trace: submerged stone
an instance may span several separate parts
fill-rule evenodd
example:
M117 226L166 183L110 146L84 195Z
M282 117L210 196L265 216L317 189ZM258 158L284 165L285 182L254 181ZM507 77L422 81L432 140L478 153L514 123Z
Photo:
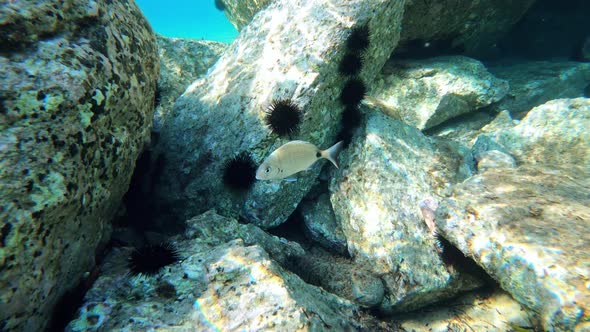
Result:
M514 118L523 118L529 110L553 99L583 97L585 88L590 80L590 63L584 63L563 61L559 62L553 61L534 61L530 62L496 63L488 69L496 76L509 82L510 90L505 98L494 107L501 110L508 110Z
M539 315L545 330L550 331L571 331L581 327L590 318L587 310L590 306L590 251L590 236L588 232L590 217L590 197L588 193L590 186L590 173L587 168L574 165L564 168L525 165L518 168L489 169L454 187L447 199L443 200L437 211L436 224L443 234L447 238L463 252L471 257L481 266L508 292L518 301Z
M348 252L357 264L368 267L372 273L381 276L385 286L385 296L379 308L385 313L412 310L454 295L462 291L479 287L482 283L471 275L464 275L445 265L439 254L436 241L428 227L420 210L420 203L429 197L438 200L451 183L462 180L460 170L470 158L450 157L461 153L454 151L454 145L431 140L414 127L406 125L372 109L367 116L366 126L362 128L359 136L341 156L341 166L330 183L331 199L335 214L347 239Z
M408 60L404 61L394 60L388 62L373 87L371 94L379 103L384 112L396 119L422 130L430 128L460 115L478 110L502 99L508 91L508 85L506 81L498 79L488 72L480 61L460 56L453 57L440 57L423 60Z
M216 42L208 41L179 38L167 38L156 34L160 61L160 73L158 79L158 84L159 98L154 115L154 131L159 131L162 126L165 116L172 108L175 101L186 89L192 82L206 74L207 70L216 62L227 47L226 44Z
M69 293L94 266L97 251L110 240L110 223L128 187L137 157L149 139L157 75L159 69L155 37L148 23L134 2L116 0L80 1L35 0L31 1L3 1L0 7L2 41L0 58L0 330L21 331L39 331L47 328L56 302L68 300Z

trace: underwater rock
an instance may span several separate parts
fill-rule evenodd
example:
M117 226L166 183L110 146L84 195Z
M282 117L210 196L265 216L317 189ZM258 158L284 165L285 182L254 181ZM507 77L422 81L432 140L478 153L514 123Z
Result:
M490 48L494 48L494 45L526 12L536 0L512 1L503 0L499 2L490 0L481 1L461 0L449 1L407 1L402 24L400 49L395 52L435 53L438 51L461 50L473 55L484 53ZM268 0L224 0L226 7L225 12L227 17L237 30L244 28L252 19L257 12L262 10L272 1Z
M224 215L241 217L264 228L271 228L284 222L314 183L324 161L316 163L309 171L298 173L296 182L278 181L257 181L249 191L238 193L223 185L223 166L230 158L243 153L249 155L258 164L275 149L292 139L306 140L323 149L334 145L343 107L337 98L345 83L338 71L338 61L345 52L345 42L352 26L367 24L370 31L371 44L363 54L366 60L361 77L365 81L373 80L396 44L404 1L368 0L347 1L347 5L327 6L328 0L296 1L274 1L244 29L204 78L194 82L177 102L166 118L161 132L159 148L166 160L158 190L158 203L166 206L176 222L183 222L189 217L214 207ZM264 120L268 107L276 99L290 99L303 110L303 119L298 132L288 138L280 138L267 127ZM347 18L334 20L334 15Z
M307 251L306 255L297 257L295 261L295 271L301 276L303 280L313 285L319 286L331 293L352 301L360 306L367 308L371 308L378 307L383 300L385 289L383 283L379 276L372 273L370 267L357 264L351 260L343 257L332 255L322 249L315 247Z
M536 323L532 313L515 300L508 293L499 289L481 291L473 291L454 299L414 312L392 317L392 321L400 325L402 331L425 332L470 331L535 331Z
M438 57L425 60L389 61L383 69L370 93L372 97L378 100L381 108L389 115L421 130L430 128L450 119L469 112L474 112L503 98L508 91L508 82L496 78L487 71L483 64L476 60L461 56L451 56L449 57Z
M511 154L515 157L518 163L554 165L565 167L572 165L584 166L590 170L590 98L576 98L574 99L563 99L553 100L532 109L520 123L512 128L495 132L492 137Z
M305 200L301 202L300 206L301 212L307 233L311 239L319 244L323 247L332 252L343 254L347 253L346 244L346 238L343 233L341 228L337 221L332 208L329 195L325 193L312 201Z
M273 0L223 0L225 7L224 12L231 24L239 31L245 26L249 24L255 14L262 10L270 4Z
M196 40L180 38L167 38L156 34L160 61L160 72L158 80L158 88L159 98L154 115L154 122L153 131L159 131L163 124L163 120L165 116L173 106L176 100L194 80L204 75L211 66L218 60L222 53L228 46L222 43L210 41Z
M107 331L167 329L194 330L279 330L283 331L306 330L322 330L329 327L339 330L354 330L357 326L352 314L358 307L319 288L305 283L297 276L285 270L263 249L258 245L247 246L242 239L225 240L248 235L244 228L256 226L238 224L233 220L221 217L210 211L187 222L188 228L186 234L174 237L173 241L183 258L181 262L169 266L156 278L129 277L123 267L127 256L124 250L115 250L106 258L101 275L87 294L79 317L70 323L65 331L86 331L91 328ZM89 312L97 317L89 321Z
M468 146L472 146L477 139L479 135L495 131L506 128L511 128L515 125L515 121L511 117L509 112L505 110L497 113L486 108L485 110L466 114L455 118L431 129L424 131L427 135L439 138L454 140Z
M75 287L85 273L93 269L96 249L110 239L110 222L128 187L138 154L149 139L157 77L159 69L155 37L148 23L134 2L116 0L80 1L37 0L4 2L0 7L2 46L0 57L0 244L0 329L14 331L39 331L45 328L55 305L68 290Z
M498 109L509 111L513 118L523 118L529 110L550 100L564 98L575 98L584 96L584 90L590 81L590 63L543 61L531 61L533 62L507 63L496 63L488 69L498 77L508 81L510 85L509 94L494 107Z
M461 291L472 289L481 285L480 281L470 275L465 275L446 267L438 253L436 241L421 214L420 203L427 198L440 199L443 193L453 182L463 180L458 175L461 166L447 163L449 159L457 160L461 163L471 162L472 158L457 158L450 154L453 145L442 142L436 144L414 127L406 125L375 110L370 110L360 136L341 154L341 169L335 173L330 185L332 207L346 237L349 254L357 264L368 267L384 281L386 294L380 309L385 313L412 310L452 296Z
M478 172L483 172L489 169L513 168L516 167L516 162L514 158L510 155L501 151L497 150L491 150L487 151L484 151L477 155L476 159Z
M496 48L496 42L518 22L536 0L511 1L507 0L483 0L477 1L463 0L430 1L408 1L403 20L400 47L396 52L416 45L422 48L422 53L439 54L446 52L464 51L466 55L477 57L485 56ZM412 55L417 51L419 56L420 49L408 52ZM432 47L435 51L428 51Z
M199 241L210 246L220 245L239 238L243 240L245 245L260 245L276 261L284 266L289 266L290 260L294 257L305 255L305 251L297 242L287 241L285 239L270 235L256 226L249 224L240 224L235 219L223 217L219 215L212 209L202 214L187 221L186 226L185 237L194 238Z
M590 235L588 231L590 216L590 197L587 192L590 187L590 174L588 166L572 163L567 168L549 167L542 165L524 165L518 168L489 169L455 186L437 210L436 223L443 236L478 263L508 292L518 301L538 314L546 331L575 331L589 319L590 295L589 287L590 273Z

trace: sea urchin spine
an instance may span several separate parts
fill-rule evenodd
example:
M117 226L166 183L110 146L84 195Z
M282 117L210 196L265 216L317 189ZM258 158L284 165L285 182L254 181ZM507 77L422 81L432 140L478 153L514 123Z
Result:
M345 84L342 90L340 97L340 101L345 105L351 107L357 107L362 100L365 96L367 90L365 84L362 80L358 79L349 79Z
M153 276L157 275L163 268L180 260L180 255L177 248L171 242L163 242L165 243L154 245L147 245L143 247L134 249L128 259L128 265L131 275Z
M243 191L249 190L256 180L256 173L257 165L248 154L242 153L226 161L223 167L223 181L225 185L234 190Z
M294 134L298 129L302 120L302 112L294 102L290 99L283 99L279 100L273 100L269 108L266 112L266 117L265 119L267 124L273 132L280 136L285 137Z
M358 75L362 67L363 63L362 58L360 55L353 53L347 53L341 60L339 64L339 72L344 75L350 76L354 76Z
M355 27L352 29L350 34L346 42L347 49L351 52L355 53L359 53L365 51L369 45L369 29L367 25L362 25L364 26Z

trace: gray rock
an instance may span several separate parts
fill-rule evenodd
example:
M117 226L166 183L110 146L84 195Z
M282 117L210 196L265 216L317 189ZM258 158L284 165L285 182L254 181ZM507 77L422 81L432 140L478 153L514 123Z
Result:
M535 330L536 326L533 312L529 311L502 289L495 289L489 295L478 291L474 291L437 306L394 317L393 321L401 326L402 331L428 332L457 331L522 331Z
M590 300L589 282L590 278L590 236L588 232L588 221L590 217L590 197L587 192L590 185L590 172L587 166L570 165L566 168L524 165L516 169L490 169L454 187L448 198L443 201L437 211L436 222L441 233L464 253L471 257L489 273L507 291L518 301L538 314L546 331L580 331L588 327Z
M401 37L402 45L419 42L435 44L438 40L453 47L463 47L468 53L477 54L486 49L491 47L516 23L535 1L531 0L519 1L505 1L498 2L490 0L476 2L468 0L434 1L407 1L402 26ZM236 29L240 30L250 22L256 13L269 5L273 1L267 0L223 0L226 5L225 13Z
M0 229L0 319L3 330L43 331L58 299L79 282L84 274L94 267L95 250L109 240L110 222L128 187L137 156L149 139L157 75L159 69L155 37L148 23L134 3L126 1L78 1L37 0L4 2L0 7L2 46L0 58L0 216Z
M228 330L322 330L329 327L339 330L354 330L360 327L354 316L357 307L349 302L303 282L300 278L279 266L264 249L257 245L248 246L242 239L224 241L244 234L231 234L234 230L242 231L244 225L238 225L235 221L221 217L210 211L187 222L188 228L184 236L178 236L174 240L183 257L182 261L164 268L160 276L151 278L129 277L123 267L129 254L121 250L111 253L107 259L100 276L86 296L79 316L68 325L67 331L86 331L90 330L119 331L165 329L210 331L215 329ZM214 231L217 226L222 232Z
M476 139L471 150L474 157L477 160L482 153L495 150L502 152L506 154L509 154L508 150L504 147L498 143L488 134L480 134Z
M380 305L384 297L385 289L380 277L372 272L369 266L356 263L345 257L333 255L319 248L315 247L307 251L306 255L297 257L295 267L301 277L308 283L319 286L332 293L352 301L363 307L376 307Z
M380 309L387 313L410 310L447 298L463 290L477 287L482 284L471 277L466 277L446 267L437 253L436 242L420 212L420 203L427 198L439 198L449 185L458 178L457 161L448 166L448 159L452 158L448 151L453 145L444 145L445 149L438 153L436 145L416 128L404 124L377 111L370 111L367 116L366 126L341 157L341 168L335 175L330 185L332 206L348 242L348 249L356 264L370 268L373 274L381 277L385 285L385 296Z
M562 98L575 98L584 96L584 90L590 81L590 63L534 61L522 63L500 63L489 68L490 72L500 78L507 80L510 85L510 90L507 96L494 107L501 110L507 109L515 118L522 118L529 110L550 100Z
M516 162L514 158L510 155L506 153L496 150L491 150L489 151L485 151L481 153L477 156L477 168L479 172L483 172L489 169L512 168L516 167Z
M188 86L198 78L206 74L207 70L218 60L222 53L227 48L226 44L211 41L195 40L179 38L167 38L156 34L160 61L160 74L158 80L158 88L160 95L160 101L155 110L153 131L159 131L163 124L163 120L165 116L171 109L176 99L185 91Z
M292 258L305 255L305 252L299 244L285 240L285 239L270 235L254 225L248 224L240 224L234 219L221 216L217 214L213 209L187 221L186 226L185 237L191 239L195 239L205 245L212 246L220 245L236 239L242 239L245 245L258 245L271 255L272 258L284 266L289 266Z
M512 1L506 0L499 1L491 0L472 1L468 0L424 1L415 0L407 2L402 27L402 32L400 44L403 47L409 43L421 42L430 44L430 47L436 47L437 42L444 45L442 46L463 49L465 53L476 57L495 48L495 43L501 38L514 26L533 4L535 0Z
M305 200L300 204L300 208L307 233L311 239L330 251L344 255L347 251L346 246L346 238L334 214L329 195L325 193L313 201Z
M423 60L389 61L371 89L371 95L385 106L384 110L389 115L421 130L430 128L457 116L480 109L502 99L508 91L508 82L496 78L488 72L484 66L478 61L470 58L459 56L441 57Z
M494 133L495 140L507 149L509 153L515 157L518 163L559 165L557 166L577 165L590 168L590 117L590 98L577 98L575 99L561 99L550 101L531 110L522 121L511 129L500 130Z
M480 135L498 130L504 128L510 128L514 126L515 122L511 117L509 112L505 110L498 113L486 111L475 112L466 114L466 116L461 116L446 122L430 130L426 130L425 133L431 136L457 141L467 146L472 146Z
M231 23L238 31L241 30L245 26L250 23L255 14L262 10L270 4L273 0L222 0L225 6L224 12Z
M192 84L177 102L167 118L161 131L160 150L164 155L166 162L163 170L158 200L179 220L213 207L222 213L234 216L239 215L264 228L274 227L284 222L314 183L323 162L318 163L308 172L298 174L298 182L272 181L258 181L248 193L236 194L222 184L223 167L227 160L239 153L248 153L258 164L275 149L291 139L308 140L323 149L334 144L342 107L338 99L345 81L338 73L338 63L345 51L345 41L352 26L369 24L371 44L364 53L366 61L361 77L365 82L373 79L395 46L399 30L404 1L376 1L362 0L348 1L346 5L334 7L326 0L296 2L284 0L272 3L252 21L204 78ZM304 111L304 119L298 133L287 139L271 133L264 120L265 112L273 99L290 98ZM347 18L346 22L334 19L334 15Z

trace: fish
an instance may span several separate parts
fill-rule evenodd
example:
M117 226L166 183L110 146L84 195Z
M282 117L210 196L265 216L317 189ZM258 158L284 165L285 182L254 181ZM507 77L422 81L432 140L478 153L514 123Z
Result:
M313 144L309 142L299 140L295 140L284 144L271 153L262 163L258 168L256 172L256 179L261 180L271 180L282 179L293 180L292 175L308 169L318 160L323 158L328 160L338 168L337 158L343 147L343 141L339 141L331 147L325 150L321 150Z

